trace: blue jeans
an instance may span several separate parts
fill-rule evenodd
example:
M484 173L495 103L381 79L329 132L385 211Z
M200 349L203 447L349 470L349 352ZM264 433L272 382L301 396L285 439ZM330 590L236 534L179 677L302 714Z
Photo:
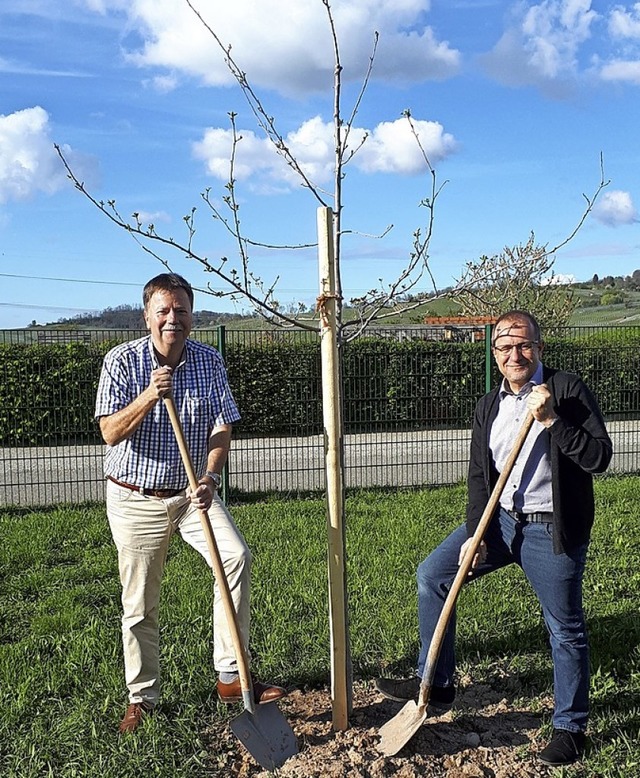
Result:
M588 544L573 549L567 554L554 554L552 544L552 524L516 523L508 513L501 509L486 532L487 558L474 570L471 580L513 563L520 566L538 598L550 637L554 674L554 728L577 732L585 731L588 717L589 667L588 642L582 602L582 583ZM419 620L421 647L418 663L418 674L422 676L431 639L446 596L457 571L459 550L468 536L464 524L451 534L419 565L417 572ZM454 646L456 625L454 610L445 635L432 682L437 686L447 686L453 683L455 664Z

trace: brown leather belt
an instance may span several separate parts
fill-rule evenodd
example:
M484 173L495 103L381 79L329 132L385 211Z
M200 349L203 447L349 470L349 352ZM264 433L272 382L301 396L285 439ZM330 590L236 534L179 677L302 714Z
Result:
M140 494L144 496L151 496L156 498L165 499L176 496L177 495L184 491L184 489L161 489L157 490L141 487L120 481L111 476L107 476L107 479L119 486Z

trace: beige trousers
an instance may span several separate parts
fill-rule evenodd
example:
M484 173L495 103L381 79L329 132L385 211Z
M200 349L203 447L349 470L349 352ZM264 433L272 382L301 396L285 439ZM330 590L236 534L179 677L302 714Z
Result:
M211 561L198 511L183 494L167 499L147 497L107 481L107 513L112 535L118 552L119 571L122 588L122 629L126 683L130 702L145 701L153 705L157 703L160 687L159 654L159 603L161 579L171 537L176 532L203 556L210 568ZM248 655L251 553L224 504L216 495L208 513L225 571L238 619L239 630ZM215 669L219 672L235 672L237 668L236 658L221 599L219 588L216 583L214 590L213 617L214 641L213 656Z

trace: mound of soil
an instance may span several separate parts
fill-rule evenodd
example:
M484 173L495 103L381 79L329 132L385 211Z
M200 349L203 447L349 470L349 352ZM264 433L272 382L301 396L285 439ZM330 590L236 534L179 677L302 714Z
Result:
M436 778L543 778L554 773L537 760L536 754L544 744L539 732L543 716L552 709L552 698L540 700L540 712L534 713L514 701L520 696L510 687L508 702L499 676L489 682L472 683L472 678L461 679L454 709L441 716L429 718L396 756L383 756L378 749L380 727L396 715L403 705L384 699L369 681L356 683L353 688L353 710L348 731L338 732L333 731L330 691L326 690L295 691L277 704L294 732L298 741L299 753L286 761L276 774L290 778L368 778L428 776ZM206 736L210 744L208 766L214 776L267 777L268 773L258 766L224 722L216 722L207 729Z

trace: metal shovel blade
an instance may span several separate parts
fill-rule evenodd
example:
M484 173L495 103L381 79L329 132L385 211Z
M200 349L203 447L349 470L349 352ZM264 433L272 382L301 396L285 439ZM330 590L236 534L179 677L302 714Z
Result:
M276 704L272 703L256 705L253 713L247 710L231 721L230 726L234 734L245 747L258 764L266 770L272 771L283 765L288 758L298 753L298 746L294 733Z
M380 752L388 756L392 756L399 752L405 744L409 741L422 725L427 716L427 705L420 706L412 699L405 704L403 708L396 715L380 728L379 732L381 739L377 747Z

